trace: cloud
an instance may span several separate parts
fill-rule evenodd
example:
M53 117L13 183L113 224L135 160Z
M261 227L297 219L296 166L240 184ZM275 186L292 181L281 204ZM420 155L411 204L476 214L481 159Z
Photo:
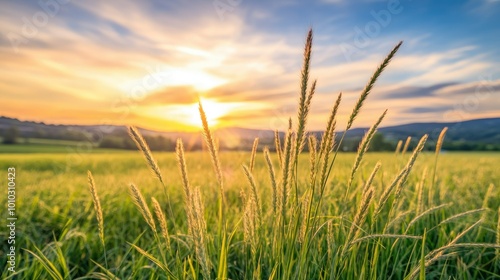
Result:
M262 9L262 4L243 2L221 21L210 1L185 2L180 0L163 2L122 1L119 6L105 1L80 1L67 4L38 31L37 35L19 46L19 53L14 53L6 33L22 34L23 17L30 17L41 9L35 2L5 2L0 13L0 26L5 33L0 38L0 59L4 67L0 70L1 114L31 117L41 120L90 122L106 118L118 123L141 122L141 118L152 127L163 128L162 118L168 120L168 127L183 127L181 122L173 122L174 115L154 117L145 113L150 107L181 106L195 103L198 95L222 103L249 103L248 107L243 106L221 118L229 124L245 126L286 126L288 117L296 114L304 38L307 27L287 18L289 11L300 12L301 1L273 4L270 9ZM381 33L348 62L339 46L343 42L349 42L353 33L342 28L354 22L341 23L350 14L319 17L313 52L311 80L318 79L317 92L312 104L310 123L312 129L322 129L338 93L344 93L339 119L339 128L349 114L363 87L388 51L402 38L409 38L376 85L356 123L367 127L387 108L391 108L385 123L399 122L419 118L439 118L441 113L475 96L482 75L495 72L497 62L486 53L480 53L481 44L458 42L454 48L430 49L435 38L429 31L399 30ZM472 115L494 114L492 95L499 93L500 81L493 77L486 82L479 108L486 110L467 111ZM287 13L277 14L279 5L285 5ZM258 24L270 22L274 25L262 27ZM494 93L486 97L486 91Z
M483 77L476 82L453 84L439 89L436 93L442 96L456 97L458 95L487 95L492 94L495 92L500 92L500 80L491 80L491 77Z
M436 113L442 113L447 111L453 109L453 106L449 105L451 106L446 106L426 107L414 107L403 110L406 113L413 114L417 114Z
M199 92L192 87L188 86L180 86L176 87L171 87L165 88L161 90L150 94L138 102L142 105L151 105L174 104L192 104L197 102L198 98Z
M496 0L488 0L476 1L470 0L464 5L467 10L470 13L478 17L493 17L497 15L500 2L500 1Z
M450 86L456 85L458 83L452 82L450 83L445 83L439 84L423 87L402 87L395 90L391 90L383 95L378 99L408 99L406 98L417 99L423 97L433 96L441 89L446 88Z

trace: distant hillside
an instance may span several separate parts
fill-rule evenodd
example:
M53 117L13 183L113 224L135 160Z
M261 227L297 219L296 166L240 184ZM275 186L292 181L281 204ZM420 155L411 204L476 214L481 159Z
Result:
M409 135L413 140L413 145L423 134L429 134L429 144L427 148L431 149L440 132L444 127L448 127L444 148L452 150L500 150L500 118L489 118L450 123L414 123L380 128L378 141L385 144L380 150L388 150L394 148L398 140L405 140ZM0 117L0 137L4 138L10 128L16 127L20 138L56 139L61 140L88 141L98 145L105 144L105 148L134 148L133 142L128 139L126 128L122 126L85 125L54 125L41 122L23 121L14 118ZM231 128L223 128L215 131L221 140L221 148L230 149L246 149L251 146L254 138L259 137L261 145L273 146L274 132L269 130L257 130L233 127ZM182 138L188 148L193 149L201 148L202 138L200 133L172 132L164 132L140 129L144 136L158 145L158 150L173 149L173 141L178 138ZM355 128L347 132L342 150L355 150L360 140L369 128ZM319 136L322 132L311 132ZM161 144L166 141L170 142L167 144Z
M442 149L453 150L486 150L484 151L500 150L500 118L481 119L469 120L461 122L433 123L413 123L379 128L378 133L382 134L387 142L393 144L400 140L404 140L408 137L412 137L411 147L416 144L418 139L425 134L429 135L428 143L426 146L427 149L433 149L435 143L441 131L444 127L448 127L444 144ZM369 128L356 128L349 131L346 135L346 139L360 139Z
M429 134L431 139L436 138L444 127L448 127L448 131L445 138L450 141L454 141L477 142L493 144L500 143L500 118L489 118L487 119L478 119L459 122L437 123L414 123L395 126L383 127L378 130L381 133L388 139L403 139L408 136L415 137L420 137L424 134ZM361 137L369 128L356 128L349 131L346 135L351 137L356 136Z

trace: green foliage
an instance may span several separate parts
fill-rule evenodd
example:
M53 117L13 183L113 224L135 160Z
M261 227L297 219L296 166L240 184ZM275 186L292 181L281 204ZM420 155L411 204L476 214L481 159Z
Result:
M18 141L19 134L19 130L17 127L13 126L10 127L10 128L6 130L3 136L3 141L2 139L3 144L16 144Z
M99 144L99 148L124 149L131 150L136 149L136 145L128 136L124 135L108 135L103 137L103 138ZM174 142L170 139L160 135L155 136L145 136L144 139L148 142L149 146L152 151L174 151Z
M397 144L386 141L384 135L380 133L376 133L373 137L370 144L370 151L391 151L395 150Z

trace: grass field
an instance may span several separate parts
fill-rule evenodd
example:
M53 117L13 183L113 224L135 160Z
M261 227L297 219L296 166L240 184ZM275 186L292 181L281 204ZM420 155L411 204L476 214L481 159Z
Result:
M128 193L128 186L132 181L139 187L148 204L154 196L166 210L166 199L161 185L148 168L138 152L115 154L87 154L80 161L61 172L60 166L66 164L66 155L25 154L21 155L0 155L1 176L6 177L7 167L16 167L17 187L18 234L17 238L19 279L45 279L50 278L43 265L24 249L46 256L63 277L94 276L104 271L93 262L105 265L103 250L100 244L92 199L88 190L86 171L92 170L103 210L108 269L119 278L142 278L149 274L154 280L167 274L130 246L134 244L157 254L154 243L155 238ZM419 264L421 253L426 254L449 243L460 233L482 218L481 222L461 237L457 243L496 243L500 193L497 187L488 192L489 184L500 182L497 168L500 164L500 155L483 153L447 153L440 156L434 187L431 180L435 154L421 154L408 180L395 213L383 212L379 221L372 221L373 204L359 237L379 232L386 221L392 221L385 234L426 235L424 247L419 239L374 238L359 243L347 253L344 269L337 272L341 279L382 278L389 275L398 280ZM339 265L335 259L345 239L361 199L360 190L376 163L380 161L383 165L373 181L376 201L409 157L390 153L368 153L354 181L354 187L348 197L344 199L346 185L355 154L340 154L334 167L321 209L316 240L307 264L307 274L313 278L327 278L324 274L330 265ZM253 265L247 255L252 250L244 236L245 229L241 220L245 213L240 193L244 189L248 196L249 190L241 165L249 163L249 155L241 153L222 153L220 159L227 188L227 204L225 210L229 232L234 232L228 250L228 277L232 279L250 279L254 269L260 269L262 278L271 277L275 265L271 250L273 242L272 235L259 235L258 243L262 245L260 267ZM166 260L173 272L185 271L187 277L199 269L187 243L189 242L181 179L173 152L155 155L164 175L174 216L167 215L171 246L185 247L183 254ZM426 276L446 279L452 275L459 279L496 279L500 273L500 260L494 249L458 247L445 252L448 258L442 258L428 267ZM217 235L217 199L218 187L212 170L210 155L202 153L186 154L190 183L199 187L203 198L209 243L207 254L215 269L218 262L216 249ZM272 214L271 186L263 154L258 152L253 172L262 204L264 228L274 227L275 218ZM452 216L475 209L483 209L446 222ZM426 214L410 226L415 217L436 206L443 206ZM423 201L417 210L418 190L422 183ZM298 169L308 170L308 157L304 156ZM305 176L298 179L301 186L309 179ZM6 232L2 231L1 239L7 239ZM6 263L6 256L2 253L1 262ZM2 196L1 205L6 205L6 198ZM427 180L421 179L427 168ZM10 274L4 269L2 279ZM293 267L290 273L299 273ZM3 241L3 253L7 249ZM297 249L303 244L296 242Z
M0 144L0 154L24 154L28 153L47 154L47 153L54 154L77 154L100 153L122 153L122 150L114 149L106 149L90 146L88 142L78 141L70 141L46 139L29 139L29 142L26 142L14 144Z
M50 139L46 139L30 138L28 139L22 139L17 141L20 143L14 144L0 144L0 154L5 153L73 153L71 154L80 153L106 153L121 152L120 150L108 149L101 149L92 144L87 141L73 141Z

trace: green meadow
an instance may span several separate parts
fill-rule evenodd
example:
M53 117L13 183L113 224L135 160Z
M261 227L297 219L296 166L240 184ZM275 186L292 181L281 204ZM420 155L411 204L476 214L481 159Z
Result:
M52 276L48 271L52 269L65 279L81 277L98 278L135 278L167 279L168 275L150 260L133 248L133 244L155 255L159 255L154 235L129 194L129 183L135 183L150 206L152 197L156 198L165 211L171 246L179 251L165 259L173 274L181 278L196 278L200 269L191 247L183 195L183 185L174 153L154 154L164 177L173 216L170 216L163 187L154 176L139 152L110 154L102 153L82 155L80 162L73 164L63 171L61 167L67 164L67 154L0 154L0 168L5 178L7 167L15 167L17 176L17 223L18 273L14 276L4 269L1 278L34 279L47 279ZM376 203L397 172L406 164L410 156L391 153L367 153L355 177L353 186L346 198L345 192L355 155L350 153L338 156L325 192L313 238L314 244L308 257L302 263L292 263L290 273L296 273L299 265L310 278L330 278L333 271L342 279L379 279L389 277L401 279L419 265L423 256L448 244L460 234L468 230L455 244L480 243L496 244L500 195L498 188L489 186L500 181L497 168L500 164L500 155L484 153L447 153L439 156L436 178L433 183L434 154L426 153L420 155L406 183L396 208L392 212L385 208L378 220L373 220L374 205L370 205L365 223L361 225L360 238L380 233L389 222L384 234L418 236L425 239L416 239L375 237L361 241L348 250L342 261L339 256L360 202L362 188L377 162L382 164L372 183ZM225 152L219 155L226 187L226 206L224 210L231 239L228 243L228 279L252 279L258 270L261 278L267 278L277 273L272 251L275 240L272 234L260 234L256 240L260 257L258 261L249 256L253 250L250 241L245 238L245 202L240 192L250 193L250 188L241 165L250 163L249 153ZM447 279L452 276L458 279L496 279L500 273L500 259L493 248L458 246L444 251L443 257L428 266L426 273L428 278ZM206 253L213 270L217 270L219 251L217 247L218 185L209 154L198 152L185 154L191 186L199 186L203 200L208 242ZM272 209L272 187L263 153L258 151L253 172L263 212L263 229L278 227ZM92 170L102 209L107 265L99 237L99 232L88 184L87 170ZM304 172L299 179L299 193L304 194L309 172ZM299 169L308 170L309 160L304 154L300 159ZM304 243L296 242L293 249L299 252ZM278 165L277 154L271 154L274 164ZM6 197L2 196L1 205L6 205ZM0 262L7 262L4 253ZM6 238L6 232L2 231L2 239Z
M0 144L0 154L42 153L57 154L63 153L67 154L90 153L104 153L123 152L119 150L98 148L96 146L83 141L73 141L50 139L45 139L29 138L27 139L21 139L15 144Z

